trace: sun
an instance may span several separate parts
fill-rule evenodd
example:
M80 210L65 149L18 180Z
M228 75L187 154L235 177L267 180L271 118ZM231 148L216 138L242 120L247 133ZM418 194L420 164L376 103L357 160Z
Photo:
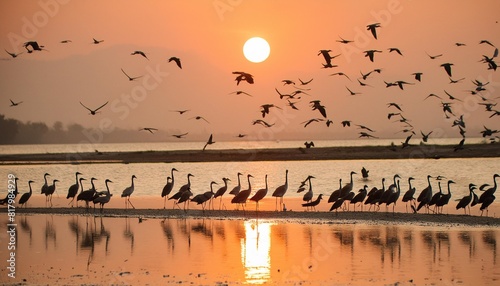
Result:
M249 38L245 43L243 47L243 53L246 59L254 63L259 63L265 61L268 57L270 53L270 47L268 43L265 39L258 37Z

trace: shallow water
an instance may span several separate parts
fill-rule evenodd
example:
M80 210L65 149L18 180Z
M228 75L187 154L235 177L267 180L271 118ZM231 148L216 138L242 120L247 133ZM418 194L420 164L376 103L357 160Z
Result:
M141 284L192 283L196 285L235 284L291 284L320 285L347 284L356 285L398 283L402 285L423 284L452 285L497 285L500 278L499 255L497 248L500 232L499 228L447 227L431 225L392 225L332 224L299 220L258 220L146 219L140 222L138 218L46 215L17 215L16 279L8 278L5 265L8 254L5 244L8 238L5 229L7 218L1 217L0 245L0 281L10 283L25 281L31 284L47 283L68 284L96 283L103 284Z
M75 183L75 171L83 172L85 190L90 188L90 177L97 177L96 186L98 190L105 190L104 179L110 179L114 182L109 186L114 194L113 201L131 182L131 175L136 174L134 197L141 196L159 197L172 168L176 167L174 192L187 182L186 176L189 172L195 176L191 178L191 189L194 194L202 193L210 190L210 181L216 181L215 190L223 186L222 177L230 177L229 190L238 184L237 175L238 171L244 174L241 178L242 189L246 189L248 185L246 174L252 174L252 190L257 190L265 187L264 177L268 173L269 197L276 187L285 183L285 170L289 169L289 190L284 197L302 197L303 193L296 194L301 182L309 175L316 177L312 180L314 197L321 193L327 197L338 188L340 177L345 185L350 180L349 175L354 169L358 174L353 177L355 192L366 184L370 189L375 186L380 188L382 178L386 178L386 187L392 184L394 173L401 175L401 195L408 189L407 179L411 176L416 179L411 183L417 188L417 194L427 186L426 175L436 176L440 175L457 182L451 186L452 201L469 194L468 187L469 183L474 183L479 186L485 183L493 185L493 174L500 173L500 160L496 158L458 158L434 160L426 159L374 160L336 160L314 161L227 162L175 163L140 163L130 164L108 163L72 165L64 164L32 165L20 165L0 166L0 178L1 186L7 186L7 175L12 173L19 177L19 189L21 194L29 190L27 184L28 180L34 180L33 186L34 194L40 195L40 189L44 182L44 173L50 173L49 182L53 179L58 179L56 194L65 198L69 186ZM369 179L365 180L361 178L361 167L369 170ZM438 182L432 178L431 182L434 192L438 192ZM442 183L443 192L446 192L446 178Z

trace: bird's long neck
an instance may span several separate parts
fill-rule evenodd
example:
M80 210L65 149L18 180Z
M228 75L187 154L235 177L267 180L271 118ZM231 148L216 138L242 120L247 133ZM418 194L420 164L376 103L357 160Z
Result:
M309 178L309 192L312 192L312 185L311 178Z
M95 191L96 190L95 187L94 182L95 181L91 180L92 191L93 189Z
M248 183L249 185L248 190L251 191L251 187L250 176L248 176Z
M78 172L75 176L76 184L78 184Z
M430 188L432 187L430 181L430 176L427 177L429 189Z
M265 177L265 183L266 189L268 189L268 185L267 174Z
M350 184L353 185L353 173L351 173L350 176Z
M107 180L106 184L106 188L109 195L110 194L110 190L108 184L109 183Z
M240 187L241 186L240 175L239 173L238 175L238 186Z
M211 183L210 185L210 189L211 193L214 193L213 188L214 183Z
M171 182L173 185L174 181L174 169L172 169L171 172Z
M47 180L47 175L44 175L44 179L45 185L48 185Z
M451 191L450 188L451 182L449 181L447 186L448 194L451 195Z
M339 179L339 189L342 189L342 179Z
M191 184L190 181L190 177L192 176L189 176L187 177L188 181L187 185L189 188Z
M410 189L412 189L411 180L411 179L408 180L409 188Z
M31 183L33 182L29 182L29 193L32 194L32 190Z
M80 185L80 192L83 192L83 187L82 180L83 182L82 177L79 181Z
M493 188L496 192L497 187L497 183L496 178L500 177L500 176L494 176L494 187Z
M382 190L385 191L385 180L382 180Z
M288 185L288 172L287 170L285 177L285 184L284 184L286 188Z
M439 192L442 193L441 184L440 183L442 182L438 182Z
M132 177L131 182L131 187L134 187L134 181L135 177Z

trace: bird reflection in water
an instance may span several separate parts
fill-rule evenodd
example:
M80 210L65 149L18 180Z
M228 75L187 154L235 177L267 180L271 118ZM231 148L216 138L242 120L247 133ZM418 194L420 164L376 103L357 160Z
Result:
M126 217L125 220L125 228L123 234L124 238L129 239L130 241L131 246L130 247L131 254L133 254L134 246L134 234L130 227L130 217Z
M493 264L496 265L497 252L496 243L496 239L494 231L490 230L485 230L482 234L483 241L485 244L485 245L490 247L493 257Z
M56 232L54 226L53 217L51 214L50 218L48 217L46 218L45 235L45 249L48 250L48 244L49 240L53 240L55 250L57 248L56 239Z
M260 222L257 220L248 220L244 222L245 234L245 238L241 238L240 242L241 246L241 255L242 263L245 269L245 273L246 283L253 284L261 284L270 279L270 258L271 236L271 227L272 223L268 222Z
M29 244L31 247L32 243L32 229L30 224L28 223L27 216L22 216L22 220L21 218L20 223L21 228L24 232L28 234L29 238Z

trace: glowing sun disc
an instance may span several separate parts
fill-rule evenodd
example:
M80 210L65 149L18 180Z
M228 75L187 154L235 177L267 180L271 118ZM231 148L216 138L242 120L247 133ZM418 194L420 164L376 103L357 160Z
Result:
M262 62L267 59L270 53L270 47L268 43L265 39L258 37L249 38L245 43L243 47L243 53L246 59L251 62L258 63Z

